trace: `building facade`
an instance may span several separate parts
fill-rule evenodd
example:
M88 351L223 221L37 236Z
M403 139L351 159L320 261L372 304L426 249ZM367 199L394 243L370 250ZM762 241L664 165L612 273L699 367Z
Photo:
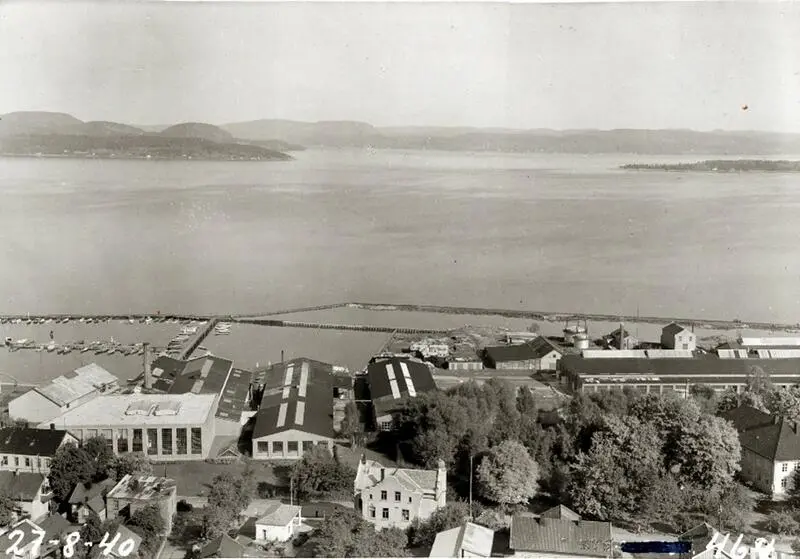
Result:
M122 478L106 496L107 508L107 515L109 519L121 516L129 516L141 509L154 504L158 506L166 527L165 533L171 532L173 516L176 510L177 502L177 490L175 481L168 478L149 476L133 476L129 474Z
M394 527L405 529L416 519L423 521L430 517L436 510L446 505L446 468L443 461L439 461L438 470L425 470L398 468L387 468L374 461L367 461L362 454L354 484L354 499L355 509L363 518L379 528Z
M38 473L18 473L6 471L0 471L0 491L10 497L25 516L33 520L37 520L48 513L48 503L53 494L46 476Z
M492 551L494 536L494 530L466 521L462 526L437 533L430 553L428 557L437 557L460 558L465 557L488 558L492 556Z
M666 349L671 349L695 351L697 347L696 344L697 339L695 333L688 329L674 322L662 328L661 341L661 346Z
M29 428L8 427L0 430L0 471L32 472L45 474L49 473L50 462L58 449L68 442L76 443L77 439L64 430L48 430Z
M256 520L255 525L255 529L256 541L263 542L275 541L280 542L286 542L293 538L302 524L301 506L297 506L282 504L275 504L268 509L263 516Z
M393 429L393 421L396 414L410 398L415 398L419 393L437 390L429 365L413 359L391 357L389 358L377 358L367 366L366 379L372 405L374 422L377 429L387 431Z
M563 349L553 342L542 336L538 336L534 339L518 345L485 347L486 362L489 367L497 369L552 370L556 370L558 361L564 353Z

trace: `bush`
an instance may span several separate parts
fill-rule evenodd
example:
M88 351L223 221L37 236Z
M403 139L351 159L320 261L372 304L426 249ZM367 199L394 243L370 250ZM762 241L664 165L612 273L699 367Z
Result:
M187 502L187 501L183 499L178 502L176 508L178 513L179 512L190 512L194 509L192 504Z
M774 511L769 514L766 523L767 530L773 533L783 536L787 535L792 536L797 534L800 530L800 524L789 511Z

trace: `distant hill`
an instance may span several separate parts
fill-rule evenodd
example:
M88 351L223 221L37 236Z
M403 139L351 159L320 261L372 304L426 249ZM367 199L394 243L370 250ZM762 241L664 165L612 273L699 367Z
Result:
M736 160L709 160L690 163L678 163L672 164L668 163L652 164L626 164L619 168L627 170L650 171L705 172L717 172L721 173L734 172L770 172L793 173L800 172L800 161L774 160L754 160L738 159Z
M364 123L347 121L328 121L312 123L284 120L258 120L223 125L222 128L238 138L246 140L279 140L292 144L337 147L361 147L370 145L372 139L380 136L372 125Z
M173 138L195 138L220 143L235 143L233 135L227 131L219 127L205 123L190 122L173 125L157 133L162 136Z
M78 119L65 113L32 111L21 111L0 115L0 136L4 136L20 134L34 134L63 133L72 127L80 126L85 124Z
M119 123L106 121L90 121L71 127L65 133L78 135L97 136L107 136L130 135L136 136L145 134L145 131L135 127Z
M301 151L305 150L304 146L297 144L293 144L279 140L252 140L238 139L236 143L245 143L255 145L282 152Z

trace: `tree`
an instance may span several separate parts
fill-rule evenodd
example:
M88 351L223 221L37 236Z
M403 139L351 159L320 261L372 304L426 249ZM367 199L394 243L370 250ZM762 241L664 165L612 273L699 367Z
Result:
M4 491L0 493L0 528L7 526L14 520L14 514L18 508L14 500Z
M89 482L95 474L95 466L90 456L81 448L69 442L58 449L52 459L48 479L56 500L63 500L68 496L76 484Z
M670 474L661 474L646 493L642 495L641 518L650 524L657 523L665 524L672 527L677 527L677 520L679 514L686 508L687 496L684 491L685 487L676 477ZM677 528L678 532L684 531Z
M83 449L91 459L95 467L95 472L93 478L96 481L106 478L115 460L114 454L105 437L99 436L95 436L88 439L82 446Z
M352 481L356 473L350 468L339 463L325 446L315 446L304 454L303 458L294 465L292 472L292 477L297 494L304 498L310 497L331 496L352 491Z
M748 374L746 381L746 391L763 396L774 388L769 376L760 366L752 366Z
M132 514L128 523L131 526L137 526L144 532L143 537L149 538L156 538L164 533L166 529L166 524L164 519L161 514L161 510L157 504L151 504L139 509Z
M256 481L252 469L248 466L242 476L235 477L229 472L224 472L218 475L213 479L208 499L208 506L204 509L203 520L203 532L205 537L210 538L227 531L231 524L238 519L242 511L247 508L255 492Z
M360 432L360 418L358 409L356 403L349 400L345 406L343 419L340 426L340 435L350 440L351 446L355 447L357 436Z
M781 388L775 387L763 396L764 405L771 414L779 416L789 420L796 420L800 419L800 387L796 386L786 388Z
M512 504L525 503L535 495L538 489L539 467L522 444L516 441L506 441L491 449L483 459L477 469L478 487L482 496L491 501L505 505Z
M416 462L426 468L435 469L440 458L449 464L453 463L460 444L468 431L468 416L465 403L447 393L437 391L422 394L408 401L400 412L398 434L400 439L409 443Z
M709 489L728 485L733 479L734 475L740 470L741 448L737 432L732 425L721 418L704 415L695 423L683 426L681 436L677 445L677 460L682 478L703 488Z
M795 536L800 530L800 524L789 511L772 511L768 516L766 522L766 529L770 532L782 536Z
M119 481L126 475L139 476L152 475L152 464L148 458L142 453L138 452L133 453L126 453L116 457L109 466L108 475L113 479Z
M695 384L690 387L690 394L697 403L703 413L705 413L713 415L717 413L719 402L719 398L715 389L708 385L702 384Z
M409 531L410 535L409 539L413 547L423 547L432 545L437 533L446 530L460 526L469 518L469 507L468 503L461 501L448 503L445 507L437 509L428 519L421 521L417 519L413 522Z
M313 533L308 542L309 547L314 550L314 556L319 557L403 557L408 555L406 551L407 539L405 532L395 528L376 531L374 527L351 509L339 509L325 519Z

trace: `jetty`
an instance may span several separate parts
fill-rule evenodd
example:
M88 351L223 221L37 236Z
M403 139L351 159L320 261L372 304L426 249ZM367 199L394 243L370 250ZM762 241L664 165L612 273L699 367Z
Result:
M270 319L247 319L242 318L232 320L237 323L243 323L263 326L297 328L322 329L335 330L386 333L421 334L445 334L449 331L445 329L423 328L407 328L392 326L358 325L359 324L341 324L310 322L287 321Z

